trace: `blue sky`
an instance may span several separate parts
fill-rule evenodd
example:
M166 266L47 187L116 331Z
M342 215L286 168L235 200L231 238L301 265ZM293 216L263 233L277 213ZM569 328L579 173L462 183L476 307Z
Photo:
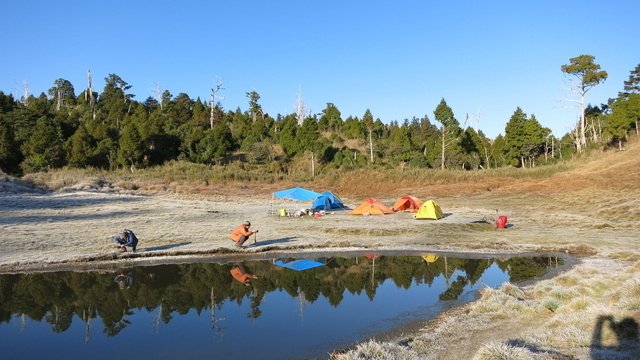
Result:
M20 98L26 80L32 93L46 92L59 77L71 81L78 94L86 87L86 70L93 72L94 89L102 91L105 77L112 72L133 86L130 91L141 101L152 95L157 85L175 95L182 93L208 101L217 78L224 84L222 107L228 110L248 109L247 91L258 91L263 109L272 116L294 113L298 89L307 108L319 114L329 101L336 105L345 119L350 115L361 117L367 109L384 122L428 115L434 124L433 112L443 97L461 124L480 110L480 121L473 124L492 138L504 132L504 127L518 106L560 137L571 129L579 112L561 99L572 98L560 67L578 54L592 54L610 77L588 93L587 102L598 105L617 95L640 59L640 30L633 17L640 12L640 0L496 1L379 1L375 0L277 1L238 0L232 1L124 1L57 1L9 0L4 2L0 14L0 45L0 90Z

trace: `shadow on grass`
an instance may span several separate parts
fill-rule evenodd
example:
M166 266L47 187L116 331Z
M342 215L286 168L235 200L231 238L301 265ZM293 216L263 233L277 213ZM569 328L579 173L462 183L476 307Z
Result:
M141 250L146 252L153 251L158 251L171 249L177 247L183 246L191 244L191 242L184 242L180 243L170 244L158 246L153 247L141 248Z
M591 359L630 358L639 358L640 348L640 330L637 322L634 318L626 317L617 322L612 315L600 315L597 319L592 336L591 351ZM603 344L603 333L606 326L615 336L617 345L609 346Z
M296 237L285 237L283 238L273 239L261 241L256 241L258 242L254 245L253 242L249 245L255 246L264 246L276 244L287 243L292 241L296 239Z
M524 341L518 339L516 340L510 340L505 343L510 346L515 347L524 348L533 353L537 355L551 355L552 359L563 360L571 360L576 359L573 357L554 350L544 349L532 344L530 344Z

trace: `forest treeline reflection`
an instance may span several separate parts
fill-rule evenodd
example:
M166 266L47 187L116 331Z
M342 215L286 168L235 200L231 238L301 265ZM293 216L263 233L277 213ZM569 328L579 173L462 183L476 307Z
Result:
M97 318L103 321L105 334L115 336L130 323L129 317L136 310L158 311L158 320L168 324L176 314L185 314L193 309L198 312L219 310L225 302L250 302L249 318L261 317L260 305L267 292L284 291L292 297L303 295L306 301L312 303L323 296L334 307L339 306L346 292L353 294L365 294L372 301L376 295L376 288L390 279L398 288L406 288L418 284L430 285L441 276L446 283L446 289L438 295L441 301L455 300L463 293L465 286L475 284L486 270L495 263L513 283L541 276L549 266L561 266L565 261L561 258L539 257L518 257L507 259L465 259L432 255L414 256L380 256L371 254L346 258L336 257L314 259L325 265L303 271L296 271L278 266L271 260L247 261L242 263L243 270L258 277L244 283L234 278L232 269L240 263L204 263L165 265L129 268L113 272L66 272L0 275L0 323L8 323L14 317L19 316L50 324L53 332L63 332L70 328L74 317L89 322Z

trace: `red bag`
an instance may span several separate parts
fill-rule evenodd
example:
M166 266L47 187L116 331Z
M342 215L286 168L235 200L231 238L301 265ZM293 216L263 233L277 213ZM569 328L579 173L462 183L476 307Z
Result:
M499 216L496 222L496 227L499 228L505 228L507 224L508 221L507 216Z

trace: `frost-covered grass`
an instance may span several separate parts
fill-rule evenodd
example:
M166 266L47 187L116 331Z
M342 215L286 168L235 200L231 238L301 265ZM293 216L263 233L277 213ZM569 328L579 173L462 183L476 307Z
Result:
M640 262L632 265L597 261L593 264L583 264L555 278L542 281L523 289L508 283L497 289L489 288L482 290L480 299L458 311L452 311L436 320L428 330L408 341L406 346L372 343L346 353L344 359L412 359L417 357L422 359L469 358L476 360L527 360L575 358L630 359L640 358L640 341L638 337L640 318ZM378 349L374 344L387 351L384 355L379 349L368 355L367 349ZM497 323L507 324L508 330L501 331ZM467 352L459 350L466 347Z

